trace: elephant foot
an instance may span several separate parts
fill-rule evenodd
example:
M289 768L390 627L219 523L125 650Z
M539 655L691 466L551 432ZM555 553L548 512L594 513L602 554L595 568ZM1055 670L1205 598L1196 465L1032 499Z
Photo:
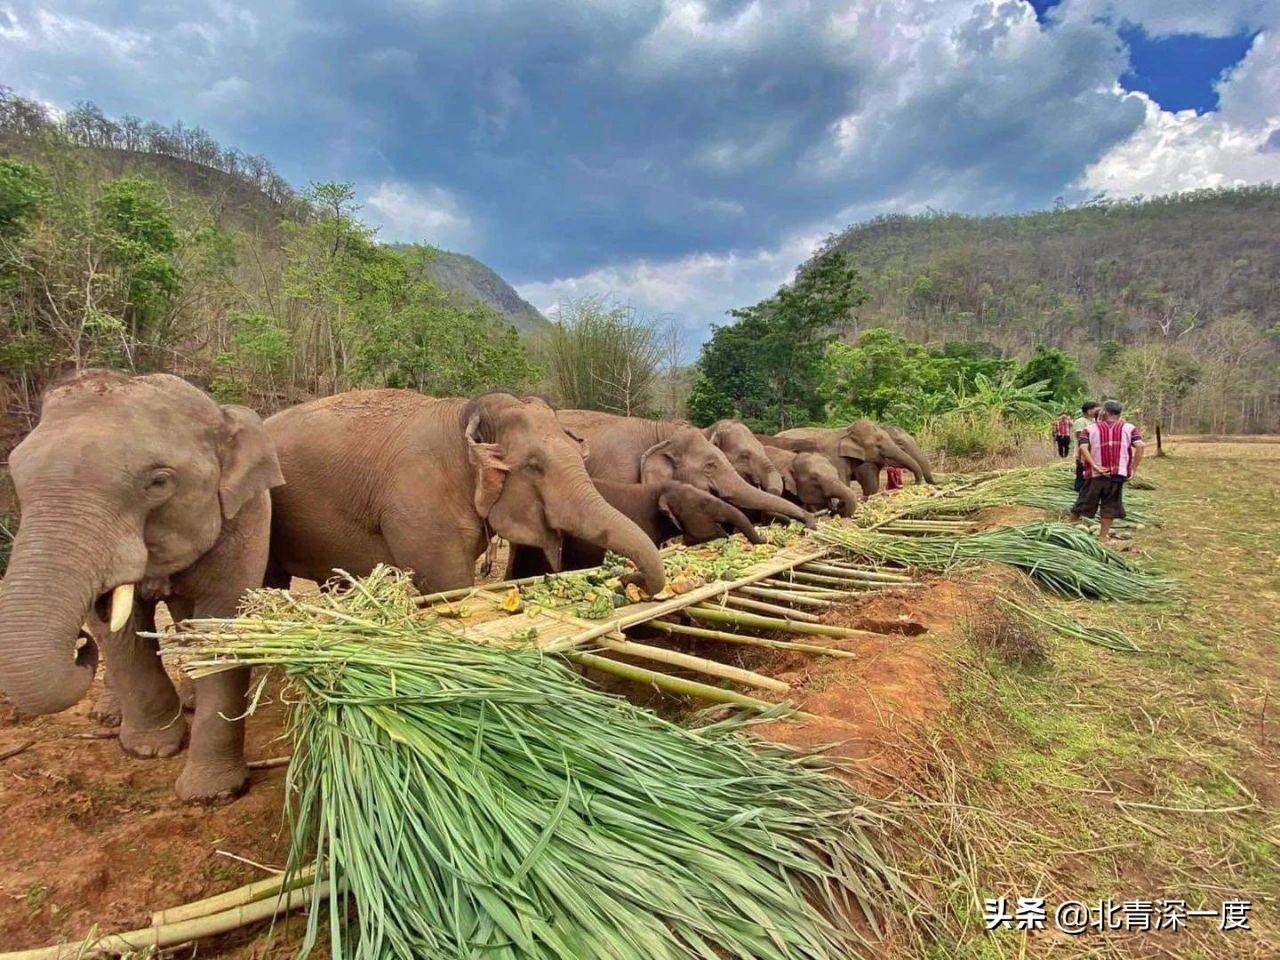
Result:
M106 687L89 710L89 716L103 726L110 727L120 726L122 717L119 701L117 697L110 687Z
M189 761L176 782L175 792L182 802L209 804L230 801L244 793L248 784L248 768L241 758L232 762Z
M148 729L139 729L122 726L119 736L120 745L125 752L133 756L143 758L165 758L173 756L181 751L185 743L187 735L187 721L179 714L169 723L161 727Z
M179 699L183 710L190 711L194 711L195 707L196 693L195 683L187 676L184 673L179 679L176 686Z

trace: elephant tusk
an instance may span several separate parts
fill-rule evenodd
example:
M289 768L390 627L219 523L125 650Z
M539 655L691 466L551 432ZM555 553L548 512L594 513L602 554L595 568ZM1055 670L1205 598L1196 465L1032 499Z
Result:
M133 609L134 584L127 583L118 586L112 591L109 626L111 632L119 632L126 624Z

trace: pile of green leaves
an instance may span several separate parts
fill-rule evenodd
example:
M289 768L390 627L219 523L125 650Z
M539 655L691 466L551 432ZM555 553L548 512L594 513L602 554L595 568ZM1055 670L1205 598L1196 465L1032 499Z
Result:
M1043 585L1063 595L1141 602L1169 599L1176 593L1173 581L1148 572L1106 547L1080 528L1061 523L1043 522L999 528L968 535L939 534L920 537L885 534L852 526L823 523L816 532L817 537L854 556L880 563L892 563L923 570L944 571L962 562L978 560L993 561L1021 569Z
M620 606L646 599L636 586L628 587L624 578L635 571L634 565L623 557L608 551L601 566L590 570L551 575L520 589L520 598L524 603L568 612L583 619L604 619ZM656 599L665 599L714 581L736 579L751 567L773 555L777 548L771 543L751 545L738 535L671 552L663 558L666 586ZM796 533L780 526L777 541L782 544L794 541Z
M331 880L342 893L311 913L302 955L312 951L321 927L328 925L331 957L340 958L541 958L833 960L860 955L864 943L848 921L861 914L876 928L892 896L913 907L876 847L884 821L819 759L751 738L741 717L690 730L591 687L557 659L532 648L498 648L462 640L416 609L402 575L382 567L347 591L301 602L283 592L257 591L238 620L192 622L165 650L198 676L234 664L276 667L287 679L294 753L287 780L293 836L290 870L316 862L316 884Z

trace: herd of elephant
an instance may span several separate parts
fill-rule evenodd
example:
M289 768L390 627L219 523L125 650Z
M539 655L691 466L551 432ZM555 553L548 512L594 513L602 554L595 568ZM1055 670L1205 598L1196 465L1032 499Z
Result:
M853 512L858 501L854 479L866 495L876 491L881 466L893 463L932 483L930 467L912 438L861 421L842 429L798 429L764 437L733 420L702 429L683 423L552 408L541 400L494 392L471 400L431 398L403 389L356 391L314 400L263 420L245 406L220 405L181 377L87 371L47 391L39 423L9 456L21 521L0 591L0 691L25 714L55 713L76 704L89 690L102 651L107 681L94 715L120 724L119 743L135 756L167 757L190 745L175 791L184 800L207 801L237 796L247 784L243 723L249 671L228 671L195 681L191 718L149 638L161 600L175 619L233 616L244 591L262 585L287 586L292 576L324 582L336 568L361 576L381 562L411 571L420 591L440 591L473 584L476 561L495 535L511 543L510 576L594 565L608 549L632 560L637 582L654 594L664 585L659 543L675 535L695 543L737 531L758 542L753 520L772 516L813 524L811 511Z

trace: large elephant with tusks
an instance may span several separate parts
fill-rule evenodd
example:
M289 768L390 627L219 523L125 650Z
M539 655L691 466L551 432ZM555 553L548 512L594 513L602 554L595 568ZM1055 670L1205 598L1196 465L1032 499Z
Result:
M92 370L47 391L38 425L11 453L10 464L20 509L20 523L6 576L0 584L0 689L23 713L44 714L64 710L82 699L94 678L101 646L108 684L119 702L121 748L136 756L170 756L181 750L189 730L178 696L158 656L155 642L136 635L154 629L155 604L165 600L174 619L232 616L244 590L261 585L267 561L271 506L268 490L283 482L273 447L257 415L243 406L221 406L183 379L167 375L132 376ZM189 751L175 790L183 800L230 798L242 790L248 776L243 754L243 718L248 670L231 670L197 680Z

